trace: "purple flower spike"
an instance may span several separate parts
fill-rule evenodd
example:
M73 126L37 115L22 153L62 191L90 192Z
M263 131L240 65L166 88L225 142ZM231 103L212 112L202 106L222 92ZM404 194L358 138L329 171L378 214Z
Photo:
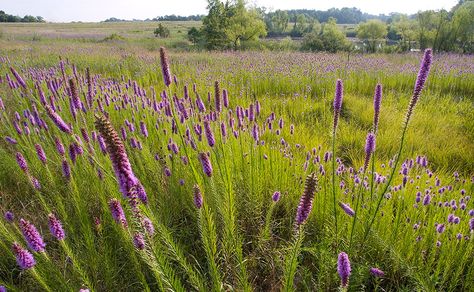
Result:
M26 89L27 86L26 85L25 81L23 79L16 70L12 67L10 67L10 69L12 73L17 81L22 87Z
M41 145L39 144L35 144L35 147L38 158L44 165L45 163L46 165L47 161L46 155Z
M334 109L334 114L333 133L336 130L340 113L342 105L343 95L343 83L341 79L336 80L336 88L334 101L333 105Z
M164 82L167 87L169 87L172 82L171 75L167 54L164 47L160 47L160 58L163 76Z
M20 169L24 171L24 172L28 172L28 165L23 155L19 152L17 152L16 155L17 164L19 165Z
M376 277L384 277L385 273L381 270L377 268L371 268L370 271L371 274Z
M205 120L204 123L204 127L207 140L210 147L213 147L215 144L215 138L212 131L209 120Z
M64 240L65 236L65 233L62 224L59 219L58 220L54 214L49 214L48 217L48 222L50 231L53 236L59 241Z
M339 205L343 210L346 214L352 217L356 214L355 213L353 209L347 204L340 202L339 201Z
M12 247L13 253L15 254L17 263L20 268L24 270L26 270L31 268L35 266L36 262L32 254L27 250L23 248L17 243L15 242Z
M278 202L280 200L281 194L279 191L275 191L272 196L273 203L274 202Z
M341 285L344 289L348 286L349 282L349 278L351 273L351 269L350 262L348 256L345 252L341 252L338 257L337 268L338 273L341 279Z
M111 211L112 215L112 216L116 222L120 224L124 227L127 227L128 225L124 212L120 203L117 199L114 198L109 201L109 207Z
M199 155L199 159L201 163L204 173L209 177L213 176L212 175L213 170L209 156L205 153L200 153Z
M44 252L46 244L44 242L42 237L33 224L23 219L20 219L19 225L23 235L28 244L29 247L33 250L37 252Z
M7 222L12 223L14 219L14 214L10 211L6 211L4 215L4 217Z
M364 172L367 168L370 160L370 158L375 149L375 136L373 133L369 133L367 136L366 140L365 149L365 155L364 168Z
M382 85L377 83L374 96L374 114L373 129L374 133L376 133L378 129L379 117L381 104L382 94Z
M145 229L149 236L153 236L155 232L155 230L152 222L149 218L145 217L143 219L143 225Z
M308 175L305 182L305 187L303 195L301 196L299 204L297 209L296 220L296 225L300 225L306 221L312 209L312 203L314 195L316 191L317 181L316 177L314 173Z
M10 144L13 145L14 145L18 143L14 138L7 136L6 138L5 136L5 141Z
M70 126L64 122L64 121L50 106L46 104L44 107L45 107L47 113L50 118L59 129L64 132L68 134L72 134L72 130Z
M136 233L133 237L133 241L134 245L137 249L142 250L145 248L145 242L142 234L138 233Z
M201 191L198 185L194 185L193 189L194 197L194 205L195 205L197 209L201 209L203 204L203 199Z
M409 104L409 106L406 117L406 121L408 122L412 114L414 108L418 100L427 78L429 74L432 61L432 49L425 49L424 56L422 61L420 67L415 85L413 94Z

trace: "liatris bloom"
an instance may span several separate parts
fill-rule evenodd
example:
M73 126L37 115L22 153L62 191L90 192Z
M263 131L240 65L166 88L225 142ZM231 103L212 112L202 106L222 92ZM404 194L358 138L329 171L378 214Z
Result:
M341 279L341 285L344 289L348 286L350 274L351 274L351 269L350 262L348 256L345 252L341 252L338 257L337 268L338 273Z
M383 271L377 268L371 268L370 271L371 274L376 277L383 277L385 275Z
M257 124L254 124L253 127L252 132L252 136L257 143L259 142L259 129Z
M275 191L273 195L272 194L272 199L274 202L278 202L280 200L281 194L279 191Z
M166 52L164 47L160 47L160 58L163 76L164 82L167 87L169 87L172 82L169 64Z
M375 149L375 137L374 133L369 133L367 136L366 140L365 149L365 155L364 168L364 172L367 168L370 160L370 158Z
M215 145L215 139L210 125L210 121L208 120L204 120L204 125L205 133L209 146L212 147Z
M469 221L469 226L471 231L474 231L474 218L471 218Z
M17 152L16 155L17 164L19 165L20 169L24 171L24 172L28 172L28 165L23 155L19 152Z
M81 103L76 85L73 79L71 79L73 78L69 79L69 86L72 100L72 104L75 109L80 110L81 108Z
M443 224L438 224L436 228L436 231L441 234L442 233L445 231L445 225Z
M24 270L29 269L35 266L36 262L32 254L27 250L21 247L19 244L15 242L12 247L13 253L15 254L17 263L20 268Z
M120 203L117 199L114 198L109 201L109 207L111 211L112 215L112 216L116 222L120 224L124 227L127 227L128 225L124 212Z
M142 234L140 233L136 233L133 237L133 241L134 245L137 249L142 250L145 248L145 242Z
M111 159L114 171L119 184L120 190L125 197L129 197L131 190L140 184L133 172L123 143L106 117L97 117L95 122L97 130L99 131L105 142L110 159Z
M338 79L336 82L336 88L334 101L333 105L334 109L334 115L333 132L335 132L337 127L338 122L341 109L342 105L343 93L343 85L342 80Z
M55 141L56 148L58 152L61 156L64 156L65 152L65 150L64 145L63 145L58 137L57 138L56 136Z
M193 189L194 197L194 203L196 207L196 208L200 209L202 207L203 203L203 199L201 191L198 185L194 185Z
M381 104L382 94L382 85L377 83L374 96L374 115L373 128L373 132L376 133L378 129L379 117Z
M219 112L222 110L221 100L220 93L220 86L219 81L215 81L214 87L215 91L215 103L216 111Z
M55 215L51 213L51 214L48 215L48 223L51 234L59 241L64 240L65 236L65 233L61 223L59 219L57 219Z
M4 287L6 286L0 285L0 292L7 292L6 288Z
M209 177L213 176L212 175L213 170L209 156L205 153L199 153L199 156L198 156L202 166L204 173Z
M224 89L223 92L223 104L227 109L229 106L228 93L226 89Z
M5 136L5 141L10 144L14 145L18 143L14 138L7 136L6 138Z
M424 197L423 201L423 205L425 205L425 206L430 204L431 200L431 196L428 194L427 193Z
M56 125L60 130L68 134L70 134L73 132L72 131L71 127L67 124L62 119L50 106L46 104L44 106L48 115L51 119Z
M144 137L148 137L148 133L146 125L142 120L140 123L140 128L141 132Z
M14 214L10 211L6 211L4 215L4 217L7 222L12 223L14 219Z
M353 215L354 217L355 213L353 209L347 204L340 202L339 201L339 206L343 209L345 213L352 217Z
M28 244L29 247L33 250L37 252L44 252L46 244L44 242L42 237L37 230L34 225L27 221L23 219L20 219L19 225L23 235Z
M149 236L153 236L155 232L155 230L152 222L149 218L145 217L144 217L142 222L145 229Z
M19 74L13 67L10 67L10 69L15 78L22 87L26 89L26 84L22 77Z
M296 224L301 225L307 219L312 208L312 201L316 190L317 182L316 176L313 172L312 174L308 175L305 182L305 187L303 195L301 196L299 204L297 209L296 220Z
M415 85L413 94L409 104L409 106L406 117L406 123L408 123L414 108L418 100L427 78L428 77L432 61L432 49L425 49L424 56L422 61L420 67Z
M47 160L46 155L43 149L40 144L35 144L35 147L38 158L43 164L46 164Z

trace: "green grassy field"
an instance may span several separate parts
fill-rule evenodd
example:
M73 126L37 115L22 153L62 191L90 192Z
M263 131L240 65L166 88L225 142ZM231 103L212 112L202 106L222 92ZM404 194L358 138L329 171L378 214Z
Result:
M398 165L394 167L406 114L423 54L367 55L284 52L184 52L177 44L184 41L187 24L176 24L171 33L182 29L183 38L156 39L151 35L156 23L121 24L80 24L2 25L0 44L0 96L2 100L0 138L0 211L14 213L14 221L0 220L0 284L11 290L77 291L83 287L95 291L218 291L223 290L254 291L332 291L342 286L337 270L338 253L346 252L352 269L347 290L466 291L474 289L474 245L472 201L474 166L474 69L472 56L434 54L432 69L409 123ZM107 131L93 123L106 112L123 143L134 174L148 195L148 202L135 205L136 184L123 196L118 186L123 180L114 168L114 147L103 150L94 132L107 138ZM377 82L384 86L375 149L367 169L363 170L365 137L373 129L373 96ZM316 187L308 219L295 224L298 205L312 195L304 186L309 174L315 173ZM45 251L35 252L21 228L20 217L34 224L46 243ZM343 81L344 93L333 153L333 102L337 78ZM22 270L15 261L14 241L31 251L37 263L33 268ZM164 83L158 47L169 46L170 72L177 77L168 88ZM49 232L48 213L61 220L67 236L60 241ZM72 126L72 134L62 132L46 112L53 104L61 118ZM111 198L117 198L124 210L128 228L115 221L110 208ZM209 177L200 157L207 152L213 171ZM28 164L28 171L20 171L16 154L21 152ZM215 142L211 147L204 128L204 121L209 121ZM80 106L76 109L69 79L76 85ZM228 94L228 105L216 105L216 96L222 97L224 88ZM102 41L114 32L124 36L126 40ZM48 162L39 159L35 144L42 145ZM372 266L384 271L384 277L376 277L368 271ZM348 215L337 203L349 204L356 214ZM66 155L57 151L56 137L66 146ZM196 204L195 185L199 186L203 205ZM12 66L25 81L25 87L12 75ZM152 234L143 223L144 216L155 226ZM132 239L139 234L143 237L143 247ZM198 111L198 97L203 101L206 111ZM38 87L44 92L47 106L42 103ZM281 192L280 200L271 200L275 191ZM64 171L64 163L70 166L71 175ZM219 81L220 89L215 91L215 81ZM420 162L425 155L427 164Z

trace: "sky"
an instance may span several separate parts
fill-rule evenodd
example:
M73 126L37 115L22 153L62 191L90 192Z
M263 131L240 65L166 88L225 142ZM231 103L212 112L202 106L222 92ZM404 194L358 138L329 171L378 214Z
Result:
M0 9L9 14L22 16L26 15L43 16L47 21L60 22L78 21L91 22L101 21L111 17L122 19L143 19L172 14L183 15L206 14L207 0L201 0L114 0L0 0ZM356 1L352 0L334 0L330 1L312 0L252 0L249 2L259 6L263 6L272 10L281 9L307 9L326 10L330 8L357 7L362 11L372 14L387 14L391 12L398 12L412 14L420 10L428 10L451 9L459 0L362 0Z

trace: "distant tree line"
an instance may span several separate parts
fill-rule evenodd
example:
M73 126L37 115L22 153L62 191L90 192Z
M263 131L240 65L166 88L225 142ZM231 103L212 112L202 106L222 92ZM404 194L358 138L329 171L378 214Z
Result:
M36 16L26 15L23 17L7 14L3 11L0 10L0 22L13 22L11 23L18 22L29 22L27 23L36 22L45 22L45 20L40 16Z

